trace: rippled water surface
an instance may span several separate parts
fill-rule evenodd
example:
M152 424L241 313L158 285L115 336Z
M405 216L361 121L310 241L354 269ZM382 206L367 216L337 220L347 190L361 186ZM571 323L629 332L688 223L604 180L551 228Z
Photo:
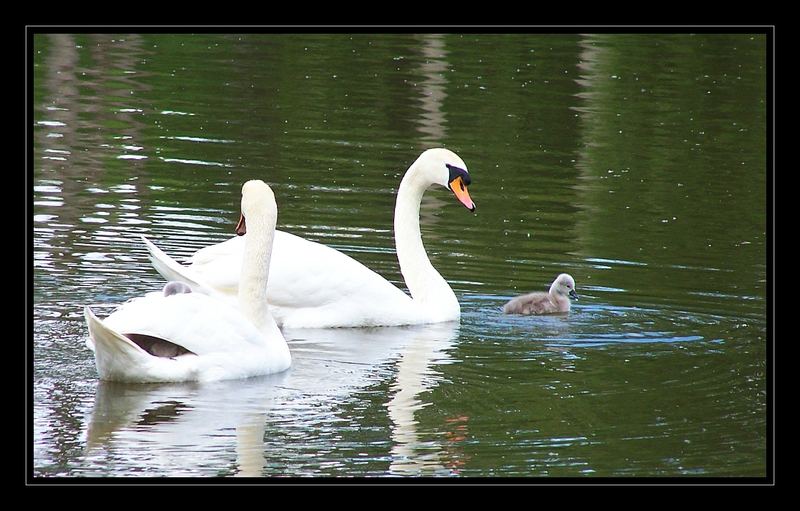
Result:
M766 89L766 37L758 34L655 35L417 34L84 35L38 34L33 39L33 340L33 475L38 476L709 476L766 476L768 468ZM394 249L392 223L395 194L403 172L423 149L440 145L456 151L469 166L477 212L466 211L445 189L431 189L422 200L421 229L431 260L455 290L462 307L461 323L378 329L284 330L295 362L289 371L273 376L208 384L123 385L99 382L81 308L94 303L102 317L123 301L163 286L136 237L144 233L177 259L234 235L242 182L259 177L272 185L279 205L279 228L340 249L403 287ZM502 315L501 307L511 296L547 287L561 271L574 275L580 297L569 315L530 317Z

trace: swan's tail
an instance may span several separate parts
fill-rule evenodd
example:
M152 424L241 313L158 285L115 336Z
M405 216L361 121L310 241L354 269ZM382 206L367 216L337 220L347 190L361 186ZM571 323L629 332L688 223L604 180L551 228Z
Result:
M209 293L210 287L205 284L195 276L191 275L191 270L182 265L177 262L147 239L144 235L140 235L148 251L148 256L152 265L156 270L160 274L168 281L175 281L182 282L190 286L194 292L198 292Z
M102 379L114 379L113 376L128 367L133 367L141 361L144 351L129 339L106 326L93 312L90 307L84 306L84 314L93 346L97 369Z

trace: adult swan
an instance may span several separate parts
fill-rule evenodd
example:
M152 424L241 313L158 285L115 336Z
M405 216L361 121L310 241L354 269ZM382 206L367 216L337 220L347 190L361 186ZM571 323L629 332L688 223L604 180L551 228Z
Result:
M242 217L237 228L237 234L246 234L240 267L242 285L239 289L237 308L204 294L193 292L186 285L175 282L168 283L162 292L153 292L126 302L104 320L97 318L89 307L84 307L90 338L87 343L94 352L97 369L101 379L134 382L201 381L240 378L283 371L291 365L291 357L287 344L268 309L266 289L277 216L277 208L272 190L262 181L254 180L243 184L241 205Z
M459 320L460 306L450 286L432 265L422 243L419 222L420 202L425 191L435 183L452 191L457 199L471 211L476 210L467 188L471 181L466 165L454 152L441 148L425 150L405 173L398 190L394 221L396 250L400 268L411 297L378 274L352 258L330 247L277 230L267 293L270 309L279 325L292 328L357 327L406 325ZM189 260L189 266L180 265L146 239L151 261L158 272L168 280L177 280L189 284L194 290L234 298L241 281L238 270L241 264L244 242L240 237L232 239L197 251Z

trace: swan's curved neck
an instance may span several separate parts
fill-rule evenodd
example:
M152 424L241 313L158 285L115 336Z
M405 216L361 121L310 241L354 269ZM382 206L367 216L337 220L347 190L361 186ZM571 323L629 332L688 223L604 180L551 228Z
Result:
M446 308L458 310L459 305L454 293L446 281L431 264L422 242L419 221L421 199L424 193L432 183L421 175L416 165L412 165L402 179L397 196L394 220L396 251L401 271L414 301L441 310Z
M260 217L246 218L247 226L247 233L245 237L245 245L238 292L238 300L242 313L261 331L265 333L271 333L278 328L268 309L267 292L267 284L275 227L275 220L266 216Z

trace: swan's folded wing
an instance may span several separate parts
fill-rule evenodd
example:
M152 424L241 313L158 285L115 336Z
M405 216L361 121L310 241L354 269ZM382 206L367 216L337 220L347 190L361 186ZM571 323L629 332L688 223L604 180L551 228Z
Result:
M245 236L235 236L223 242L208 246L200 249L187 259L188 269L216 291L230 298L235 298L237 295L245 247Z
M219 258L224 258L243 254L244 246L244 236L234 236L226 241L205 247L198 250L188 258L187 262L191 265L201 266L210 263Z
M244 236L236 236L224 242L202 248L195 253L188 259L190 263L189 268L197 275L201 276L204 282L222 294L233 298L237 293L244 251Z
M238 276L241 270L241 252L237 259L233 254L226 258L215 259L214 268L207 268L181 265L148 240L144 235L140 236L148 251L148 256L154 268L168 281L177 281L186 283L195 291L219 297L218 294L235 296L237 292ZM233 267L233 270L228 270L228 267Z
M233 307L224 302L196 293L181 294L165 297L157 293L149 293L143 297L129 300L103 321L108 327L123 335L132 333L153 336L171 341L198 355L220 352L237 352L260 343L263 335Z
M268 284L268 297L270 304L278 307L307 308L323 307L330 304L348 302L355 306L360 303L368 304L373 307L378 304L388 307L401 303L407 305L411 298L390 282L354 259L334 249L322 244L309 241L286 232L277 231L273 251Z

